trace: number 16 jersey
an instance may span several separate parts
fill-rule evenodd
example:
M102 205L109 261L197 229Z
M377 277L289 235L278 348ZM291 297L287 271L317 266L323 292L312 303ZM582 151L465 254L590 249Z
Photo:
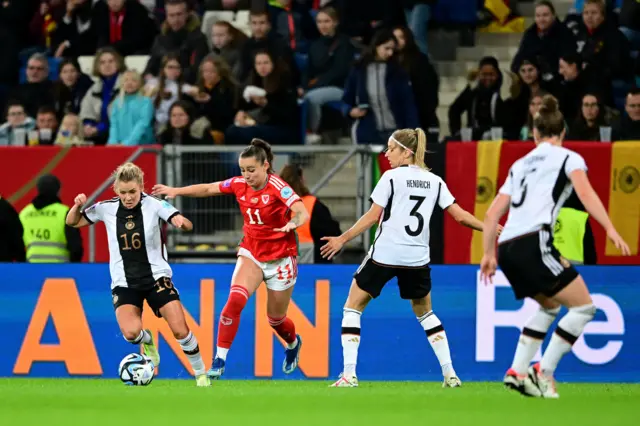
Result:
M282 233L273 230L284 227L290 219L290 207L296 202L301 200L288 184L279 177L273 174L269 174L265 187L259 190L253 190L241 176L228 179L220 184L220 189L222 193L235 195L244 221L243 231L244 236L239 246L250 251L254 258L261 262L267 262L298 255L296 232Z
M576 170L587 170L586 164L582 156L561 146L556 146L546 142L542 142L533 150L512 165L506 180L499 193L512 197L507 221L497 243L501 243L531 233L538 231L544 226L553 228L560 209L571 194L573 187L569 178L570 174Z
M429 239L430 235L429 229L430 218L437 203L443 210L454 204L455 200L444 181L438 176L424 169L414 166L401 166L385 172L371 194L371 201L385 209L380 219L374 242L369 252L369 256L375 263L391 266L420 267L427 265L430 261Z

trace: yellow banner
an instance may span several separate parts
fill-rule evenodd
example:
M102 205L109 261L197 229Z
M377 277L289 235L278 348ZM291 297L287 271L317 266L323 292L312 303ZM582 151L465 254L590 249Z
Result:
M497 181L500 159L502 141L482 141L477 143L476 161L477 165L476 176L476 196L474 214L479 220L483 221L486 213L494 198L497 192ZM483 253L482 232L473 232L470 260L472 264L476 264L480 263Z
M618 142L612 144L611 176L609 206L608 211L613 224L624 240L628 243L632 255L638 255L640 223L640 142ZM605 255L615 256L620 254L613 244L607 239Z
M505 2L504 0L485 0L485 8L493 14L500 23L503 23L510 14L511 13L510 8Z

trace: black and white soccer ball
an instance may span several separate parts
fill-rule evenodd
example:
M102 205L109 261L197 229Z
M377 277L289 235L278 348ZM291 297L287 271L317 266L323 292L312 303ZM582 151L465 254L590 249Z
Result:
M148 386L153 380L155 372L155 367L151 359L147 356L136 353L131 353L123 358L119 366L119 376L123 383L132 386Z

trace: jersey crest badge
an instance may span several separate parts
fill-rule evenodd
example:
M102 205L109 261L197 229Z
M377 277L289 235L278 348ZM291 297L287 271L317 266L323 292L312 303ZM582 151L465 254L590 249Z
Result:
M135 224L133 221L133 215L132 217L131 215L126 217L128 221L127 222L125 225L125 227L127 230L131 230L135 228Z
M285 186L285 187L281 189L280 194L283 199L288 199L293 195L293 191L291 187Z
M265 194L261 196L261 197L263 204L267 204L269 202L269 198L270 198L268 194Z
M168 209L172 208L172 205L165 200L163 200L162 203L162 207Z

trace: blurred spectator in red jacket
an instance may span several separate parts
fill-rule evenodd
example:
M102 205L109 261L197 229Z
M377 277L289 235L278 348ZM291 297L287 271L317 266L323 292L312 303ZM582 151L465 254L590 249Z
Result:
M104 0L100 0L94 7L94 24L97 37L97 48L112 46L123 56L148 53L156 33L155 23L150 16L147 9L136 0L106 0L106 7Z

